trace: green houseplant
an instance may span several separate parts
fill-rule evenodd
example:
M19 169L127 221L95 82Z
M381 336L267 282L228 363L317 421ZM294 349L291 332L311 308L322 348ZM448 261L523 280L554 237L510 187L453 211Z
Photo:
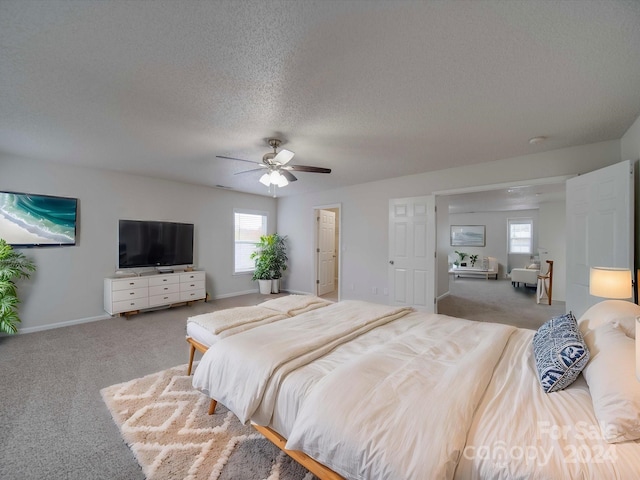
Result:
M283 272L287 270L287 264L288 258L286 254L286 246L285 244L286 236L281 236L276 233L273 234L272 253L272 261L271 265L272 273L272 293L279 293L280 289L280 279L282 278Z
M462 266L462 263L464 260L468 255L467 253L455 250L457 251L454 252L458 255L459 259L457 262L455 262L453 263L457 266Z
M35 272L35 264L21 253L16 251L2 239L0 239L0 332L14 335L17 331L17 324L21 321L18 315L17 308L19 302L15 280L22 278L29 278L31 272Z
M288 259L286 254L285 237L275 234L261 236L259 241L256 245L256 250L251 254L251 258L255 261L253 280L258 280L260 284L260 293L265 294L279 292L279 280L282 276L282 272L286 270L287 266L286 263Z
M474 255L470 255L469 258L471 263L471 267L475 267L475 263L476 263L478 258L478 254L472 254Z

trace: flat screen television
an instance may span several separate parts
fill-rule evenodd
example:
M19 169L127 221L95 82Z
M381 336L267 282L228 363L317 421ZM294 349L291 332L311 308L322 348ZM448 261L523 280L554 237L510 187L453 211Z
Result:
M7 243L15 247L76 246L77 211L77 199L47 195L2 191L0 195L0 238L4 239Z
M119 223L119 253L118 268L161 267L193 264L194 224L156 221L125 220L121 219Z

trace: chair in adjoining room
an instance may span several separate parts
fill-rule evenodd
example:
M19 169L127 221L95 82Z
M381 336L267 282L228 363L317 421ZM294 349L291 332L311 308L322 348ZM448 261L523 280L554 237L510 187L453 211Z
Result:
M548 265L547 272L544 274L540 273L537 277L537 283L536 302L541 304L541 300L546 297L548 300L548 304L551 305L552 303L552 290L553 268L553 260L547 260L546 262Z
M532 268L533 263L529 268L512 268L510 272L510 276L511 282L513 286L520 286L520 282L526 286L527 284L532 285L537 285L538 281L538 277L540 274L540 268Z

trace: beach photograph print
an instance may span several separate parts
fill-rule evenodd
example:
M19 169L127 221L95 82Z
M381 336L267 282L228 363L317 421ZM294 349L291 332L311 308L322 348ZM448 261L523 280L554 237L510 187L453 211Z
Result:
M451 246L468 246L485 247L485 225L453 225L450 227L451 237Z
M0 192L0 238L4 239L8 244L15 246L64 245L76 245L76 221L77 199L71 198L10 192Z

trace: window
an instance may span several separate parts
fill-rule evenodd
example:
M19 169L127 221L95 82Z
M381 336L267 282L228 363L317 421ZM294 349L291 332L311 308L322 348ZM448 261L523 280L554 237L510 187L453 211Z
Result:
M266 235L267 231L267 214L263 212L255 212L234 210L234 230L235 234L234 241L234 273L251 273L254 269L254 261L250 257L255 250L255 245L259 240L262 235Z
M531 254L533 249L533 223L531 219L508 219L509 227L509 254Z

